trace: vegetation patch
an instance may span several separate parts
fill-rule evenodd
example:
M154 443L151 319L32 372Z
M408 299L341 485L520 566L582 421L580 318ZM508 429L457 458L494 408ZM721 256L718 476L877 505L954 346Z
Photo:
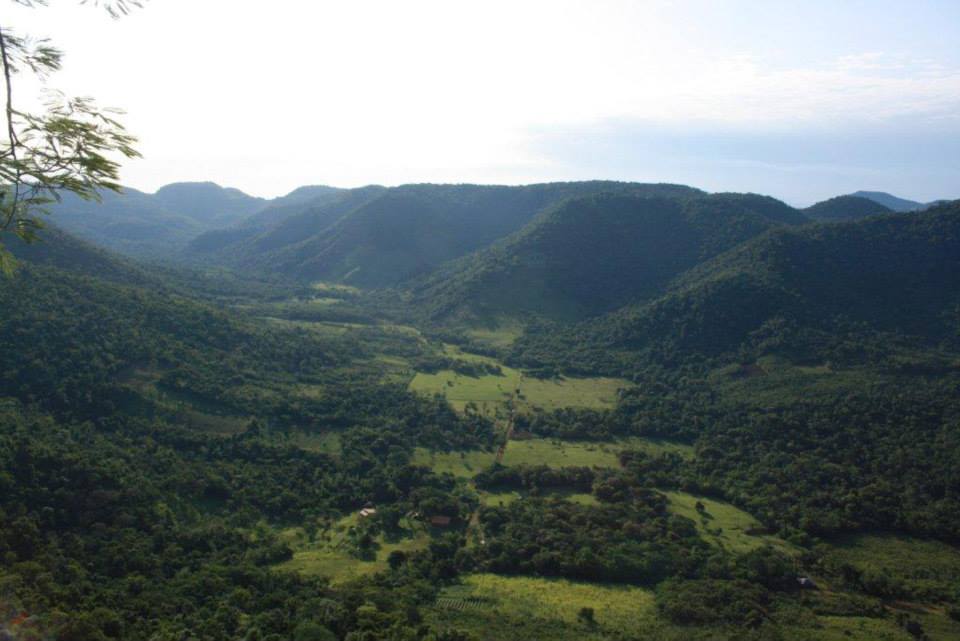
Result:
M304 575L329 577L332 584L342 584L359 578L388 570L388 558L392 552L399 551L408 553L424 548L430 539L423 526L415 521L402 520L403 530L396 535L388 538L381 534L375 536L368 555L357 555L357 543L362 534L363 528L358 514L352 514L319 530L311 541L302 528L292 528L282 532L280 538L294 550L292 559L279 565L278 569L298 572Z
M960 584L960 550L938 541L921 539L913 537L877 534L866 534L847 537L835 541L826 555L827 565L845 575L857 574L855 581L867 591L881 597L936 602L954 598L954 592Z
M510 441L506 449L503 461L503 465L546 465L552 467L601 467L616 468L620 467L619 454L626 450L638 450L654 455L673 451L684 456L692 455L692 448L681 444L638 437L631 437L608 442L592 442L539 438Z
M412 463L431 468L436 474L448 473L458 477L470 478L491 465L495 460L495 453L478 450L445 452L432 450L425 448L419 447L415 449Z
M341 436L340 432L331 431L320 433L310 433L298 432L292 435L291 439L294 445L300 448L308 451L325 453L334 456L340 455L341 449Z
M488 507L507 506L515 501L524 499L522 493L515 491L507 492L480 492L480 498L481 504ZM540 496L558 497L581 505L587 505L592 506L599 505L599 501L592 494L580 492L560 491L554 490L540 491Z
M653 592L633 586L618 586L577 582L561 579L518 577L508 577L485 573L465 576L462 585L445 588L439 599L459 599L485 605L496 616L512 620L546 620L563 622L566 626L588 632L596 628L619 631L628 635L648 631L657 625ZM592 620L586 620L585 610L592 611Z
M743 553L769 544L785 552L794 552L794 548L780 538L763 533L764 529L759 521L746 512L726 503L681 492L663 492L668 498L670 511L694 521L701 537L708 542L733 553ZM698 510L698 504L703 507Z
M465 352L453 346L445 346L442 353L447 357L468 362L488 365L499 369L500 374L473 376L446 369L431 373L418 372L410 384L411 391L442 395L458 410L463 411L469 403L473 403L482 413L493 415L500 408L512 403L521 411L537 408L548 410L570 407L608 409L616 406L619 390L631 386L627 380L616 378L584 378L560 377L549 379L539 379L526 376L518 370L506 366L495 359Z
M498 320L495 327L476 327L468 329L465 333L473 340L481 344L488 345L495 348L504 348L508 347L518 338L523 334L524 328L523 324L515 319L505 318Z

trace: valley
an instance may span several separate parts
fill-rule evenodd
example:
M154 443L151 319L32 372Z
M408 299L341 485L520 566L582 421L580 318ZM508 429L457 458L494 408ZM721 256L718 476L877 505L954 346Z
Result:
M562 639L950 640L960 636L958 490L960 350L958 335L960 209L954 204L898 215L846 197L817 208L819 222L767 196L711 194L674 185L568 183L515 188L420 186L318 192L312 200L265 204L234 229L200 235L182 264L163 267L117 256L58 230L18 254L21 272L1 284L0 474L2 527L0 580L26 608L62 603L104 637L110 629L92 621L123 621L125 638L151 638L177 602L185 624L215 640L250 631L278 640L319 625L336 639L357 639L357 631L441 640ZM115 599L108 613L86 605L119 589L141 595ZM393 216L407 226L400 235L377 222ZM473 220L489 207L503 207L498 219ZM86 560L83 567L62 565L65 553Z

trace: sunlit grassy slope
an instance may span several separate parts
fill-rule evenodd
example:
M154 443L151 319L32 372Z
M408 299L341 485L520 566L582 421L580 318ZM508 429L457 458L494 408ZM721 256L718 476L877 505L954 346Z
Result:
M339 584L387 570L387 559L390 553L396 550L410 552L425 547L429 541L429 536L423 527L413 522L401 521L407 527L399 538L388 540L382 535L376 537L377 548L375 559L365 560L358 558L350 553L351 530L358 525L358 515L354 513L320 531L311 543L301 528L292 528L284 531L280 537L295 551L292 559L280 565L278 569L298 572L303 574L329 577L333 584Z
M787 552L795 551L790 545L778 537L762 534L747 534L751 531L762 532L762 524L749 514L727 503L679 492L665 492L669 501L669 509L676 514L692 519L696 523L700 535L709 543L736 553L742 553L768 544ZM705 507L703 513L696 511L696 505L698 501Z
M485 619L501 624L517 626L532 622L542 625L559 624L571 638L587 638L602 631L617 631L628 635L649 630L657 626L653 593L645 589L629 586L613 586L574 582L561 579L522 577L507 577L490 574L477 574L464 577L462 585L446 588L438 599L436 609L441 619L452 613L469 622L471 617L461 617L462 613L471 612L475 623L480 623ZM578 612L585 607L594 608L596 624L592 625L578 620ZM481 624L475 627L480 639L496 639L498 630Z
M503 465L546 465L552 467L582 466L619 468L619 453L625 450L639 450L651 453L674 452L684 456L692 455L692 448L686 445L637 437L633 437L602 443L539 438L525 440L512 440L508 443L503 460ZM447 472L455 476L467 478L475 476L478 472L494 463L496 453L478 450L446 452L432 451L425 448L416 448L413 462L429 467L440 473Z
M506 366L494 359L465 352L453 346L445 346L444 353L449 357L470 362L480 362L500 367L502 375L467 376L450 370L444 370L434 373L418 373L410 383L410 390L430 394L442 394L456 408L461 410L472 401L483 412L492 413L513 397L520 410L537 407L548 410L564 407L612 408L616 403L619 390L631 386L627 380L613 378L577 378L537 379L525 376L518 370Z

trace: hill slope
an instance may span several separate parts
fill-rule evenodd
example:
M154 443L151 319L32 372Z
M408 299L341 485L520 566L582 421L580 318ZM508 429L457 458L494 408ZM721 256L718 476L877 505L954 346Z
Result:
M226 225L246 217L264 206L265 201L244 194L238 190L222 188L212 183L177 183L162 188L154 195L127 188L122 193L102 192L102 202L83 200L69 193L63 194L62 201L50 207L51 220L65 230L97 245L132 256L145 257L169 257L175 248L181 247L197 235L209 229Z
M901 212L918 211L924 209L934 203L923 203L911 200L901 198L885 192L869 191L861 191L850 194L850 196L864 198L874 201L896 212Z
M246 269L260 269L304 280L327 280L371 288L392 286L432 270L442 263L483 247L519 229L543 209L567 198L609 191L626 191L671 197L701 194L697 189L675 185L647 185L598 181L579 183L555 183L515 187L464 185L408 185L386 190L372 199L367 198L375 188L367 188L354 209L346 213L334 224L311 235L307 235L322 226L305 217L275 228L256 243L248 245L234 258L234 265Z
M804 215L775 199L755 195L719 194L686 198L649 198L628 194L603 194L567 201L537 218L534 222L501 243L470 256L412 287L412 303L435 320L460 317L490 318L505 314L532 313L560 319L596 315L657 294L671 279L700 262L774 226L805 223Z
M802 211L811 219L829 221L854 220L878 214L891 213L892 209L874 200L868 198L856 196L839 196L815 204Z
M324 230L346 214L386 191L383 187L371 186L352 190L343 190L328 188L318 193L312 188L309 193L314 193L305 200L293 199L292 194L278 200L252 216L229 228L210 231L200 235L189 244L184 252L186 256L230 263L238 256L253 256L289 245L294 245Z
M779 352L798 360L813 359L863 360L873 354L890 354L899 345L925 346L930 349L960 349L960 277L960 203L954 202L921 214L880 216L852 223L775 229L689 271L673 283L668 293L648 303L627 307L601 319L575 327L558 337L528 334L517 347L517 354L531 362L555 362L552 352L580 352L580 359L599 363L600 356L584 356L593 350L631 352L665 363L696 359Z
M55 226L47 225L34 243L26 244L15 238L6 246L18 261L36 265L60 269L117 283L142 285L147 283L149 278L141 268L130 261L79 239Z
M170 184L162 187L153 195L154 199L170 210L179 213L205 225L227 225L252 214L265 206L267 201L261 198L250 196L235 188L224 188L212 182L185 182Z

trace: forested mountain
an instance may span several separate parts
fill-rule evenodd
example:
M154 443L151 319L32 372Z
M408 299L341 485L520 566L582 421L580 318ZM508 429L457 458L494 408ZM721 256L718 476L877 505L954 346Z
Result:
M626 308L604 318L568 330L563 339L545 333L530 337L524 358L551 360L550 354L566 341L577 352L587 347L643 354L665 364L694 359L751 357L768 352L781 352L799 361L855 360L894 353L898 346L920 345L957 351L960 328L960 204L952 202L919 214L886 215L849 223L774 229L688 271L673 282L666 294L650 302Z
M133 257L175 259L180 251L199 236L203 239L205 233L226 228L220 235L244 234L236 230L250 228L260 230L302 210L307 205L335 197L341 190L323 186L308 186L299 188L285 196L270 200L250 196L237 189L220 187L211 181L167 184L152 195L126 187L120 194L106 191L101 194L102 202L82 200L68 193L50 207L51 220L69 232L96 244Z
M235 188L224 188L212 182L183 182L170 184L162 187L153 194L154 199L170 210L179 213L207 226L221 226L228 225L251 214L264 207L266 203L264 199L250 196Z
M208 264L194 271L135 264L51 226L34 246L10 243L21 267L0 289L0 639L294 641L737 641L923 639L950 641L960 635L960 278L960 202L908 214L880 214L849 222L816 223L776 199L750 194L706 194L682 186L575 183L514 188L427 185L349 190L313 189L264 210L191 247ZM397 290L366 291L312 280L320 277ZM252 272L223 270L223 264L263 270L279 280L256 283ZM506 315L510 331L489 328Z
M829 221L854 220L874 215L893 212L893 210L877 201L862 196L838 196L815 204L803 210L804 214L812 219Z
M230 228L214 230L199 236L190 243L185 252L185 256L229 264L248 256L257 256L278 248L297 245L324 230L349 212L381 195L387 188L372 186L352 190L337 190L329 187L318 193L311 190L307 192L313 194L305 200L297 200L286 197Z
M571 197L607 191L616 191L668 196L693 195L701 192L692 188L674 185L650 185L599 182L555 183L517 187L462 185L407 185L377 192L378 188L354 190L314 213L307 212L263 235L257 242L241 245L233 255L233 264L244 269L258 269L303 280L324 280L364 287L391 286L432 270L442 263L483 247L519 229L544 208ZM332 217L342 213L338 221L324 229Z
M315 207L337 198L344 190L339 188L320 185L302 186L284 196L273 199L264 207L252 215L234 224L236 227L265 229L307 206Z
M568 200L539 216L525 228L497 244L450 265L411 287L412 305L435 321L458 317L491 320L496 317L526 313L566 320L603 313L629 303L655 296L674 276L774 226L803 224L807 219L800 213L773 198L749 194L717 194L675 198L653 197L635 193L605 194Z
M30 264L56 268L83 275L120 283L143 285L150 281L146 271L136 263L93 245L63 231L54 225L47 224L37 240L29 244L16 239L7 246L18 261L24 261Z
M849 195L851 196L869 199L886 207L892 211L899 212L903 212L918 211L937 203L923 203L907 199L901 198L885 192L871 191L863 191L861 190Z

